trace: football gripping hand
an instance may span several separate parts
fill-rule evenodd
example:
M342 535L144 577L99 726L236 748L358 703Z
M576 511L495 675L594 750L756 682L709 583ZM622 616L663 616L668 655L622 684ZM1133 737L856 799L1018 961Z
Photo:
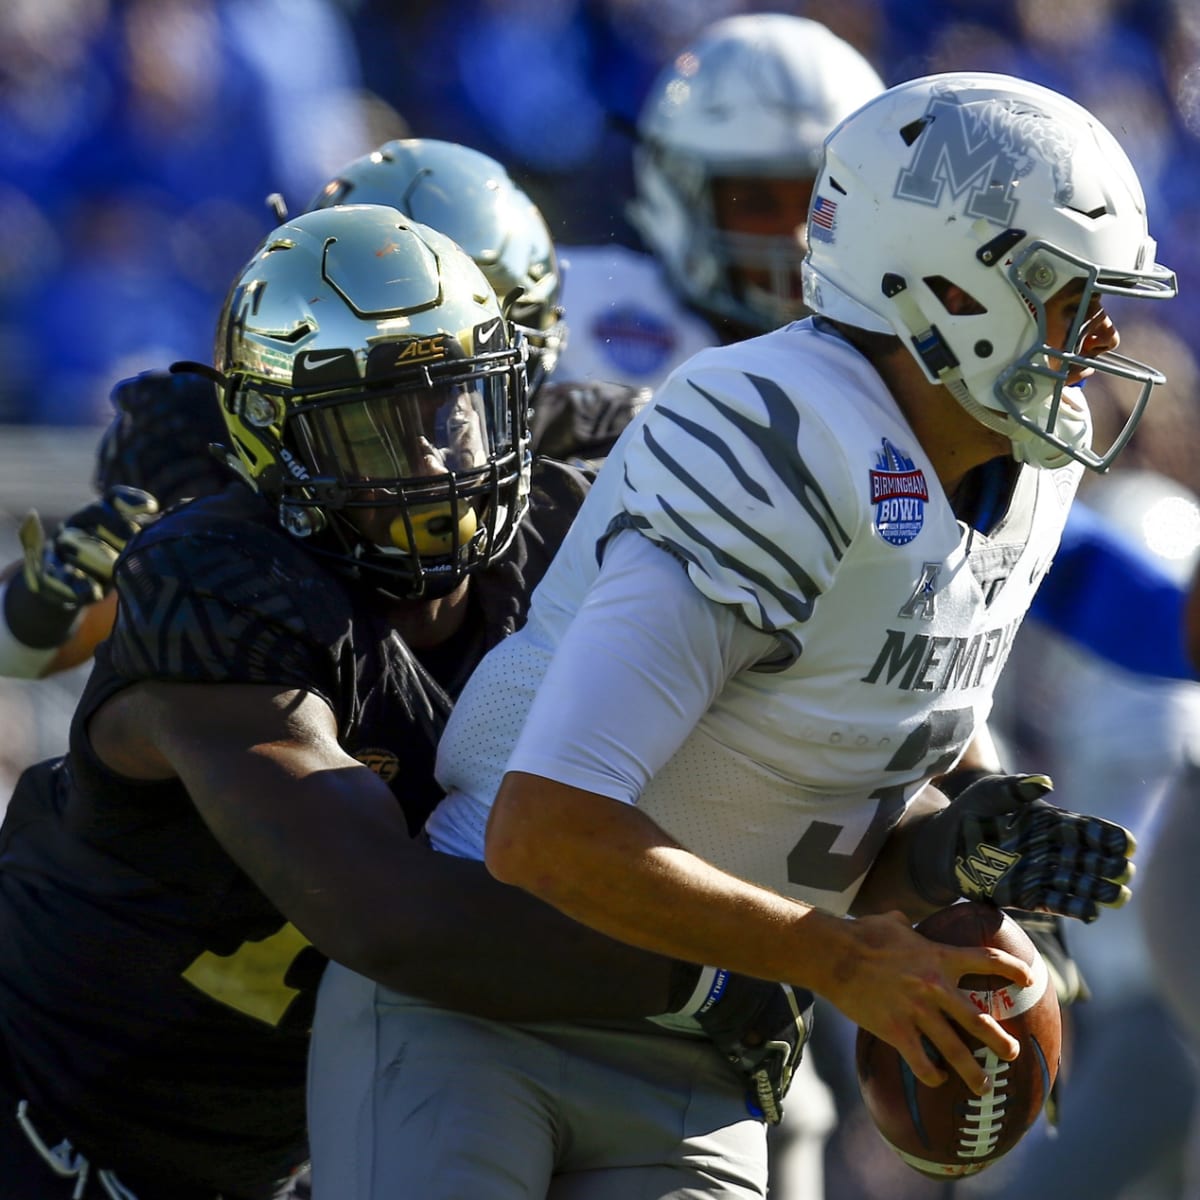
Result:
M720 1052L747 1081L746 1104L751 1115L770 1124L779 1124L783 1115L783 1102L811 1031L814 998L810 992L733 973L718 973L719 995L697 1013L695 1018Z
M912 879L926 901L945 905L960 897L1028 911L1048 912L1089 922L1096 920L1102 906L1119 907L1131 896L1125 884L1132 876L1135 841L1129 830L1106 820L1060 809L1041 799L1054 786L1045 775L988 775L964 789L950 805L923 824L913 841L910 860Z
M23 575L28 591L59 610L73 611L101 600L111 585L114 564L129 539L158 513L157 501L149 493L123 485L113 485L99 499L68 518L48 542L37 512L31 510L20 525L19 534L24 556Z

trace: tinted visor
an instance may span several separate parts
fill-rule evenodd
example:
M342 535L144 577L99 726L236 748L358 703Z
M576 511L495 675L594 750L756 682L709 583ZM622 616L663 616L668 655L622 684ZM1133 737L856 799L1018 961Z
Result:
M461 474L485 467L491 459L509 450L512 439L505 377L492 375L418 390L388 390L312 407L296 415L288 425L304 460L321 476L331 476L348 486L385 487L407 481L430 479L449 473Z

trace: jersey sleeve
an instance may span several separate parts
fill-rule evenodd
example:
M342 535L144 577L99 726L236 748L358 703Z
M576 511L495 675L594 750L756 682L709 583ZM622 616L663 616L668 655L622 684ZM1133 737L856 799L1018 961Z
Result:
M168 529L153 527L132 543L119 561L114 579L120 602L109 649L114 669L124 678L185 682L276 684L317 692L336 710L337 664L350 632L345 594L297 548L255 526L243 525L236 530L186 531L176 536Z
M636 803L648 783L682 743L732 675L768 657L775 651L775 639L747 626L729 609L710 602L690 583L677 559L627 530L610 541L599 574L543 676L507 766L628 803Z
M795 642L794 627L807 620L818 597L828 589L860 521L861 503L852 485L844 454L826 425L775 380L722 362L706 364L704 353L670 376L624 453L624 490L614 526L630 525L684 560L694 585L712 601L736 607L753 627Z

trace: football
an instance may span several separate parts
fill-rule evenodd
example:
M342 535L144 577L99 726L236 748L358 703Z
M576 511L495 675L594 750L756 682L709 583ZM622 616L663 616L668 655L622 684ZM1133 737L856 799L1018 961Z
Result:
M974 1052L993 1080L992 1092L977 1097L954 1072L937 1088L920 1083L895 1048L860 1028L856 1039L856 1068L860 1091L866 1107L884 1139L908 1165L929 1176L942 1179L976 1174L1006 1154L1032 1126L1044 1105L1058 1071L1062 1032L1059 1003L1045 963L1021 925L996 907L967 901L939 910L915 926L925 936L945 944L998 947L1017 956L1034 967L1035 979L1031 987L1021 988L997 976L965 976L959 983L979 1009L990 1013L1021 1044L1018 1059L1006 1063L977 1041Z

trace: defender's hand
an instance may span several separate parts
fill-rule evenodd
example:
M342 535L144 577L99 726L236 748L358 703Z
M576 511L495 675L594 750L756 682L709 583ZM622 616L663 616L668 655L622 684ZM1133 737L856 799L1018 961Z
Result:
M1054 786L1045 775L989 775L970 785L946 808L928 820L913 839L909 866L915 886L930 903L945 904L959 897L1030 911L1048 912L1089 922L1096 920L1102 906L1119 907L1131 896L1126 884L1135 871L1130 859L1136 844L1131 832L1109 821L1060 809L1041 799Z
M719 972L717 986L721 986L720 994L696 1015L696 1019L721 1053L747 1081L747 1108L752 1115L769 1124L779 1124L783 1114L783 1102L812 1029L813 995L807 991L731 973Z
M1047 1121L1053 1131L1061 1122L1061 1095L1070 1064L1069 1033L1071 1014L1066 1011L1071 1005L1087 1001L1091 994L1085 977L1068 949L1064 919L1052 914L1023 912L1013 909L1008 913L1021 925L1039 951L1045 961L1062 1010L1064 1032L1062 1062L1046 1101L1045 1110Z
M156 500L149 493L123 485L113 485L101 497L65 520L48 542L37 512L30 510L18 530L24 556L23 577L29 592L62 611L73 611L99 601L111 586L113 566L130 537L152 520L159 510Z

